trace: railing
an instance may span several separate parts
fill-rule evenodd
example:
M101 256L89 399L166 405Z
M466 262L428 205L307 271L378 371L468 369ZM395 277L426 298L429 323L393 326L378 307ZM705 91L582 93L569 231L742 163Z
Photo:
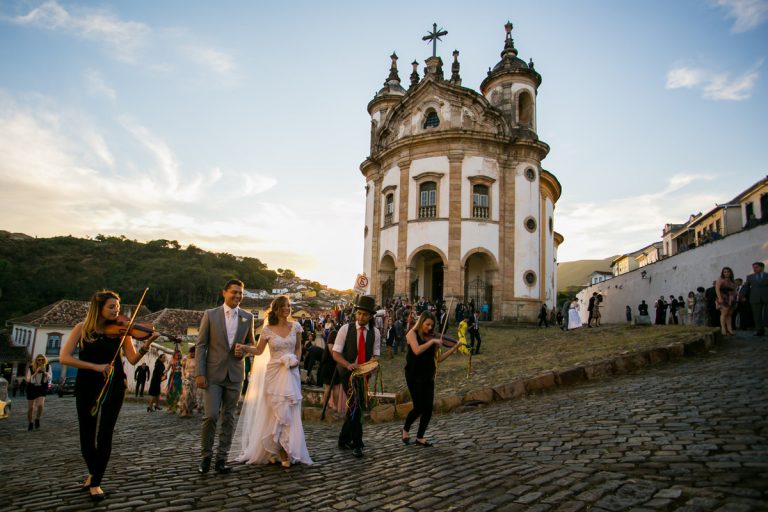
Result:
M489 218L489 207L485 206L473 206L472 218L487 219Z
M436 205L432 205L430 206L423 206L419 207L419 211L418 218L436 218Z

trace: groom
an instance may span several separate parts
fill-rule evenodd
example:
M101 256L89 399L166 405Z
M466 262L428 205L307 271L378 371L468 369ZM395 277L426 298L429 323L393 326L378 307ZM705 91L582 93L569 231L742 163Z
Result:
M219 415L223 416L216 460L214 468L217 473L228 474L232 469L225 465L231 443L235 424L234 415L244 378L243 350L235 350L235 344L254 344L254 327L253 315L238 308L243 296L244 283L238 280L229 280L222 292L224 304L217 308L206 310L201 321L196 346L196 386L204 390L204 416L202 424L202 460L198 468L199 473L204 474L209 472L213 453L213 447Z

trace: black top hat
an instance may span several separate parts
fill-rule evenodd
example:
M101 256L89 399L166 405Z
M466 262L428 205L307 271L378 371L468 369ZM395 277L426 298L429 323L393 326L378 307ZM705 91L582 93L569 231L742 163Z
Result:
M371 295L363 295L358 297L357 303L355 304L355 308L374 314L376 313L375 306L375 297Z

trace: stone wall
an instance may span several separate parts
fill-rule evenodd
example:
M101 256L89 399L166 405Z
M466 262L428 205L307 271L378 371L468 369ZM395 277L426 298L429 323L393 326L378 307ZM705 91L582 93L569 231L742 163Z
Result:
M586 322L588 301L594 291L600 293L605 297L600 310L603 323L626 323L625 310L626 305L631 305L633 318L637 315L637 305L644 299L649 305L649 312L652 318L654 314L653 302L662 295L668 299L670 295L687 297L689 291L694 291L698 286L709 287L719 275L722 267L728 266L732 268L736 277L744 278L752 272L751 264L756 261L768 262L768 225L763 225L752 229L733 234L722 239L673 256L586 288L577 295L581 309L582 320ZM640 276L644 270L646 274L645 279Z

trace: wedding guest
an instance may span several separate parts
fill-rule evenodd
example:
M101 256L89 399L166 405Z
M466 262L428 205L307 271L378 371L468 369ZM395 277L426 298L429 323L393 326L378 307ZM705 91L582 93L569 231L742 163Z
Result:
M197 389L195 385L195 375L196 365L195 358L196 346L191 346L187 355L182 362L182 370L183 378L182 391L179 400L178 412L180 417L188 417L194 415L194 410L198 408L197 397Z
M720 277L715 281L716 301L716 305L720 312L720 322L721 334L725 336L732 336L733 334L731 327L732 322L731 318L736 302L736 287L733 272L730 267L724 267L721 271Z
M150 397L149 403L147 408L147 412L151 412L162 409L159 405L159 397L161 393L161 382L167 379L165 363L167 357L163 352L157 358L155 362L150 382L148 393Z
M753 274L748 275L742 292L743 297L748 298L752 311L754 324L756 329L755 336L764 336L766 323L768 323L768 275L765 271L765 263L758 261L752 264Z
M707 317L708 315L708 301L705 295L706 291L705 288L700 286L694 295L694 299L692 309L693 324L697 326L704 326L708 325Z
M26 379L28 383L26 389L26 395L28 402L28 409L27 413L28 421L28 431L39 428L45 400L52 377L51 370L46 357L40 354L35 357L34 363L27 368ZM37 411L33 424L33 418L35 407Z
M136 368L134 373L135 387L135 397L143 397L146 382L149 378L149 366L144 362Z

